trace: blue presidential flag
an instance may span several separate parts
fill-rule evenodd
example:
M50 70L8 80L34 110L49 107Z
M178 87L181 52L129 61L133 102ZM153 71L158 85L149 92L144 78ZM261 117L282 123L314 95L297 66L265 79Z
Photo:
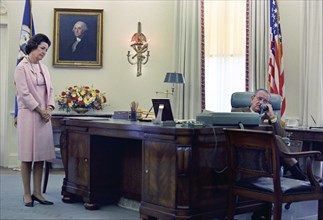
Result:
M31 8L31 0L27 0L25 1L25 5L22 23L20 34L19 49L17 60L17 65L26 55L25 48L28 40L35 34L34 27L33 18ZM17 98L15 95L15 109L14 113L15 121L15 127L17 123L18 108L17 99Z

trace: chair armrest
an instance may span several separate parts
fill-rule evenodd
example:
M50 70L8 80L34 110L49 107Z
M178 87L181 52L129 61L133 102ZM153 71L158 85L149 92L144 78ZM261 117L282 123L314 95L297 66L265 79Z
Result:
M311 185L314 186L316 191L320 191L320 185L317 179L314 177L312 165L314 159L319 158L322 156L321 152L319 151L303 151L301 152L286 153L282 152L281 151L282 157L289 158L298 158L305 157L306 159L306 174Z
M313 185L315 187L315 191L320 191L321 189L320 185L318 181L314 176L313 171L313 165L312 167L313 158L309 157L308 157L306 161L306 167L307 171L306 174L312 186Z
M298 158L307 157L311 157L315 159L320 158L322 155L320 151L302 151L300 152L291 152L289 153L281 152L281 156L287 158Z

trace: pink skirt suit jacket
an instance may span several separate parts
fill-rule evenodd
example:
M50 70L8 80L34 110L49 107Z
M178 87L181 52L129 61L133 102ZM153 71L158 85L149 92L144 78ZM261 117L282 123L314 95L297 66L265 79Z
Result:
M43 76L43 80L45 83L41 86L39 86L31 63L25 58L17 65L14 76L16 87L16 91L18 107L17 125L18 145L18 159L22 161L41 161L54 159L55 157L54 145L52 127L51 121L46 122L41 118L40 114L33 110L40 104L41 108L46 108L48 105L55 106L54 97L54 93L48 69L44 64L40 62L39 65L40 72Z

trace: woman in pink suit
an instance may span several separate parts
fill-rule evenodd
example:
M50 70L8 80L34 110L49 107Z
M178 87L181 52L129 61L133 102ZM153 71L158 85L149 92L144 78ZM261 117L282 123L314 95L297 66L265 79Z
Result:
M17 65L14 76L18 106L17 126L18 140L18 157L21 162L21 171L24 190L23 203L28 207L33 207L35 201L45 205L52 205L53 203L44 199L41 193L41 185L44 161L54 159L55 157L51 119L51 113L54 108L54 93L48 69L41 61L46 54L51 42L47 36L43 34L36 34L27 42L26 49L27 56ZM31 173L33 173L33 194L31 194Z

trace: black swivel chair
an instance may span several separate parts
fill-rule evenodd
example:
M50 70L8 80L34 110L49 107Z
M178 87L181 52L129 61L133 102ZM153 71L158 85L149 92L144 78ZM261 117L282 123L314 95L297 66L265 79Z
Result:
M231 105L232 109L231 110L233 111L238 108L240 108L247 107L251 105L251 96L255 95L254 94L254 92L236 92L231 95ZM280 120L280 114L282 102L282 99L280 95L276 94L271 94L270 103L271 104L276 115L279 121Z

